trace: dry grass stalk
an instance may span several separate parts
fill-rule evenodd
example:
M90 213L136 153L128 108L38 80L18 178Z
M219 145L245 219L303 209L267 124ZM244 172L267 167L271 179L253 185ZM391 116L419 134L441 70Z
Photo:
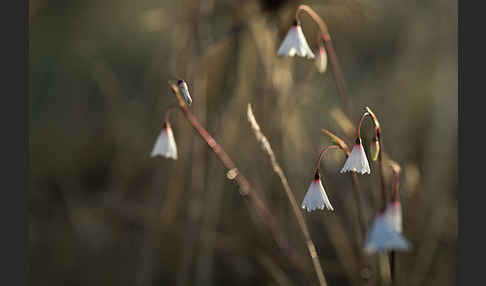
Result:
M319 280L320 285L327 285L326 281L315 246L310 236L309 230L291 189L289 185L286 177L282 169L278 163L272 148L268 140L262 132L252 112L251 104L248 104L247 114L248 120L258 142L262 144L263 149L269 156L273 169L279 176L285 191L290 202L300 228L304 236L308 250L313 262L314 268Z
M278 226L275 218L263 200L259 197L257 193L253 191L248 181L238 169L231 159L223 149L216 141L200 124L193 114L191 112L184 101L176 84L172 82L169 82L169 86L176 97L180 109L187 120L207 144L223 164L227 170L232 170L232 172L236 172L234 178L239 187L240 194L247 200L256 212L259 218L261 223L268 227L275 241L280 248L287 256L290 263L300 271L305 271L301 263L301 255L291 248L287 240Z

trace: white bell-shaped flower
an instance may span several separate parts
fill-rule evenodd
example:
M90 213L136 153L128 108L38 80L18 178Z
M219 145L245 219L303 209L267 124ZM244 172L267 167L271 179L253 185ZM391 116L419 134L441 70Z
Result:
M318 171L316 171L315 177L308 189L303 201L301 207L309 212L314 210L319 209L323 210L325 208L331 211L335 211L334 210L330 202L324 189L321 181L320 176Z
M189 92L187 84L184 80L178 80L178 86L185 100L187 105L190 106L192 102L192 99Z
M355 144L344 165L340 172L342 173L350 171L355 172L362 174L366 174L366 173L370 174L370 168L367 157L361 142L361 138L358 137Z
M407 239L403 237L401 233L397 232L392 224L389 222L387 217L382 213L377 216L374 221L367 235L364 248L365 252L369 254L393 250L400 251L405 251L409 250L411 246Z
M174 137L171 127L169 123L165 123L163 128L160 134L157 139L152 151L151 157L160 156L176 160L178 156L177 152L177 148Z
M281 45L277 53L280 56L284 56L293 57L296 55L305 58L311 59L315 57L306 40L304 35L300 24L294 22L294 23L288 32Z

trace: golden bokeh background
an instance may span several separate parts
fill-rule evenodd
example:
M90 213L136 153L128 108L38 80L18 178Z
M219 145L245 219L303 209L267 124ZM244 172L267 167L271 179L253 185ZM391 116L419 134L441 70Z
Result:
M294 1L263 0L235 1L209 0L194 1L30 0L30 32L30 168L29 197L30 280L32 285L140 285L314 285L318 283L302 236L278 176L251 131L246 116L247 104L251 102L255 116L272 146L299 204L310 184L320 148L332 143L320 129L325 128L352 143L343 118L343 109L330 66L325 74L318 73L312 60L279 58L276 54L300 3L310 5L327 23L342 69L353 110L349 120L355 126L365 106L369 106L381 120L385 152L402 167L400 190L403 209L404 236L414 245L410 252L397 254L397 285L455 285L457 277L457 115L458 99L457 2L441 0L423 1L360 1L356 0ZM366 258L372 263L366 267L361 264L362 254L356 244L356 203L350 178L339 173L346 157L334 151L322 164L323 185L336 211L304 213L329 285L379 285L381 275L373 256ZM251 206L240 196L237 186L226 178L226 170L178 110L170 116L179 152L179 160L149 157L167 109L177 104L166 83L176 78L186 79L193 98L192 112L230 156L275 217L290 245L301 257L300 268L290 263L263 225L254 222ZM373 163L371 176L359 176L362 196L368 207L367 220L369 225L380 204L379 176ZM304 14L301 22L310 47L316 49L316 25ZM366 119L362 127L363 141L368 152L373 124Z

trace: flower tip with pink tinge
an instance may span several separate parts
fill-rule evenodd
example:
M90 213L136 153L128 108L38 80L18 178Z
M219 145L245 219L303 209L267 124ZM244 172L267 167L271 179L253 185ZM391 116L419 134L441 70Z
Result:
M364 149L361 143L361 139L359 137L356 142L343 167L340 172L342 173L350 171L355 172L362 174L371 174L369 163L366 156Z
M300 57L311 59L315 58L314 54L310 48L306 40L304 35L300 24L294 23L288 32L281 45L277 53L280 56L284 56L293 57L296 55Z
M178 157L177 148L172 130L170 125L166 124L158 137L152 151L151 157L160 156L176 160Z
M312 182L308 189L303 201L301 207L309 212L313 211L317 209L323 210L325 208L331 211L335 211L332 206L322 185L320 178L315 178Z
M178 80L178 86L181 91L182 94L187 105L190 106L192 103L192 99L189 92L187 84L184 80Z
M407 251L411 249L411 245L405 237L403 237L401 233L397 232L387 219L384 214L379 214L375 219L372 226L367 235L365 243L364 251L368 254L372 254L378 252L382 252L394 250L397 251Z

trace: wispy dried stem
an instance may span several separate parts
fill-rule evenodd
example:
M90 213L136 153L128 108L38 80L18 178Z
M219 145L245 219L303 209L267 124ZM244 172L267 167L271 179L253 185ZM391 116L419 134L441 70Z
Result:
M231 178L235 180L239 187L240 194L247 200L257 213L261 223L268 227L275 241L280 248L287 256L292 265L301 271L305 270L301 262L301 256L291 248L288 242L276 222L275 218L269 210L263 200L259 197L257 193L252 190L248 181L244 176L237 168L235 164L223 149L209 133L200 125L198 121L189 109L184 101L176 84L172 82L169 82L169 86L176 97L179 107L185 117L222 163L227 170L234 174Z
M304 236L308 250L313 262L314 268L321 286L327 285L315 246L311 238L309 230L291 189L288 183L288 181L282 169L278 163L272 148L267 138L261 131L260 127L255 118L252 111L251 104L248 104L247 115L251 128L258 142L262 144L263 149L270 159L274 171L279 176L287 196L291 204L293 212L296 217L299 226Z
M350 152L348 145L345 143L346 142L331 132L326 129L321 129L322 131L323 132L330 137L332 141L334 141L338 146L339 144L340 148L344 150L346 154L346 156L349 156Z

